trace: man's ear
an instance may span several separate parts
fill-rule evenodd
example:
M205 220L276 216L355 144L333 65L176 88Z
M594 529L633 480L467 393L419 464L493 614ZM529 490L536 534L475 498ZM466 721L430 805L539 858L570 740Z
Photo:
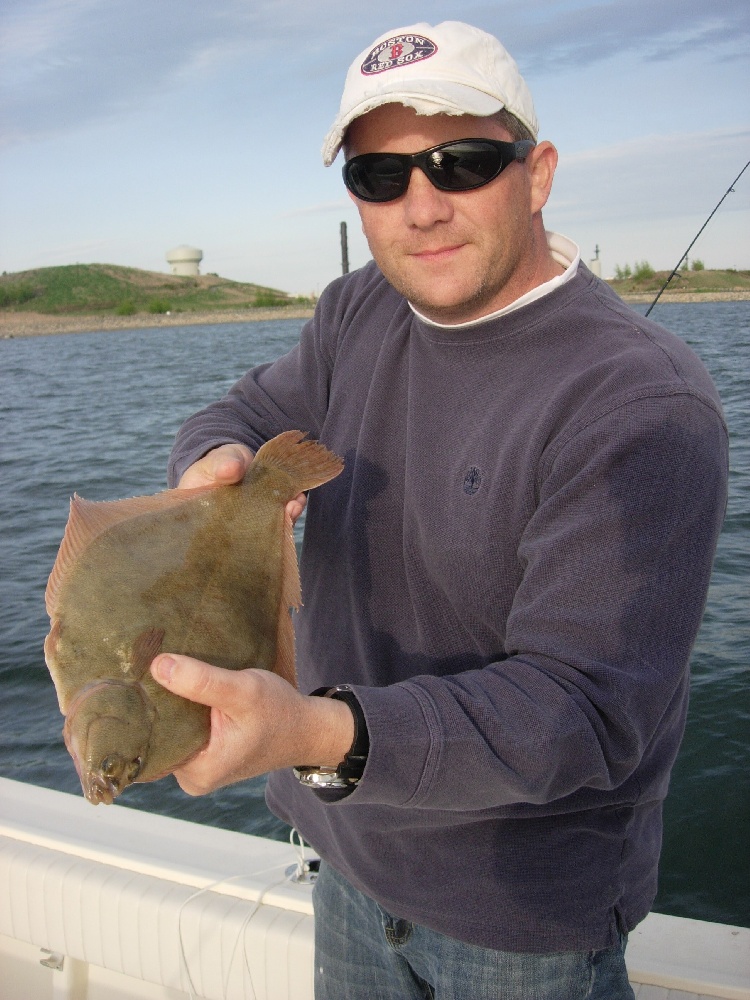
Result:
M532 214L541 211L548 199L551 191L552 183L558 160L558 154L555 146L547 140L537 144L527 158L527 165L530 173L531 195L531 204Z

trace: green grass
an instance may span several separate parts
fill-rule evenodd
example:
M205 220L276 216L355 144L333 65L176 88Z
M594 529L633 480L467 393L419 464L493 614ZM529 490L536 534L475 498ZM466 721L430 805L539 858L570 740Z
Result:
M250 283L235 282L213 275L186 277L106 264L76 265L44 268L0 276L0 308L16 311L29 311L50 314L110 313L124 316L145 313L209 311L260 306L284 306L292 304L312 304L309 299L292 298L282 291Z
M44 268L0 276L0 309L23 312L29 311L50 314L112 313L123 316L152 313L204 312L251 307L278 307L297 304L311 305L313 300L291 297L282 291L250 283L235 282L212 275L185 277L112 265L99 264L77 265ZM718 270L682 270L669 284L668 291L713 292L750 290L750 271ZM619 294L654 294L660 289L670 272L658 271L652 274L650 268L636 267L635 273L609 282Z
M699 270L680 270L666 287L668 292L690 292L694 293L709 292L750 291L750 271L697 269ZM636 268L636 272L628 277L608 280L611 287L620 294L645 294L658 292L672 271L652 271L648 268Z
M9 283L0 286L0 308L5 307L17 307L31 300L35 297L35 289L30 283Z

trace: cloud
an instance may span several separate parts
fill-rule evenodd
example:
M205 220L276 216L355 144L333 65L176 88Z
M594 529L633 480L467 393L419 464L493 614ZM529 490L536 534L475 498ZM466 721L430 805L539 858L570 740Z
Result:
M286 30L300 31L311 15L309 3L307 17L292 25L292 13L300 12L300 0L279 0L252 3L224 0L208 4L194 0L165 3L146 0L5 0L0 23L4 133L7 141L68 130L89 122L136 112L170 89L195 84L243 58L247 72L272 48L283 47Z
M354 18L351 0L215 0L208 4L200 0L106 0L4 0L0 17L0 81L6 142L74 129L93 121L128 116L158 101L164 94L229 73L261 98L268 73L284 74L287 87L299 91L310 74L341 73L353 55L386 26L457 16L449 0L434 0L425 11L424 2L385 0L376 10L362 4ZM514 0L504 4L468 4L460 16L500 35L529 73L546 74L632 52L643 60L671 60L699 47L707 59L746 52L749 33L750 9L745 0L728 0L708 6L703 0L644 0L597 2L586 0Z
M342 198L337 200L320 203L300 208L279 214L278 218L283 219L291 219L329 213L334 211L339 212L345 209L351 208L351 201L347 198Z
M508 46L527 72L540 74L588 65L619 55L634 54L645 61L677 58L700 47L706 57L716 57L728 48L739 54L746 53L750 27L750 8L745 0L725 0L720 4L709 5L703 0L635 0L628 3L617 0L599 3L537 0L533 3L504 4L501 12L493 7L478 7L475 12L482 17L483 26L497 34Z
M89 240L63 244L37 251L37 256L40 260L57 259L68 261L74 259L82 261L89 260L107 250L114 241L109 239L101 239L97 240Z
M708 132L649 136L560 157L548 215L566 224L605 219L612 221L638 218L651 221L697 214L707 216L748 160L750 152L750 127L734 129L719 129ZM747 211L750 207L750 167L722 206L721 212Z

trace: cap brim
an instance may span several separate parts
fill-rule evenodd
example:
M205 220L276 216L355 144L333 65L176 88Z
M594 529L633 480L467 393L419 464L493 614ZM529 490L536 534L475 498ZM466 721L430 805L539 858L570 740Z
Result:
M385 104L398 103L414 108L421 115L445 114L452 115L473 115L479 117L487 117L500 111L505 105L496 98L470 87L451 82L440 85L434 79L424 82L424 91L420 87L420 81L410 81L409 91L396 87L391 91L383 91L364 100L343 114L339 114L325 138L321 151L325 166L331 166L342 145L347 128L357 118Z

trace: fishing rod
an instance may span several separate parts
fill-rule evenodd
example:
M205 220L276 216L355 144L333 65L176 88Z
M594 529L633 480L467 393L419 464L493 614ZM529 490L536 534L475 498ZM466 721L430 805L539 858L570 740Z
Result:
M708 217L699 231L682 256L673 270L664 283L646 312L645 317L649 314L668 285L678 272L680 266L699 237L728 194L734 192L734 186L739 180L742 175L750 165L750 161L748 161L724 194Z

